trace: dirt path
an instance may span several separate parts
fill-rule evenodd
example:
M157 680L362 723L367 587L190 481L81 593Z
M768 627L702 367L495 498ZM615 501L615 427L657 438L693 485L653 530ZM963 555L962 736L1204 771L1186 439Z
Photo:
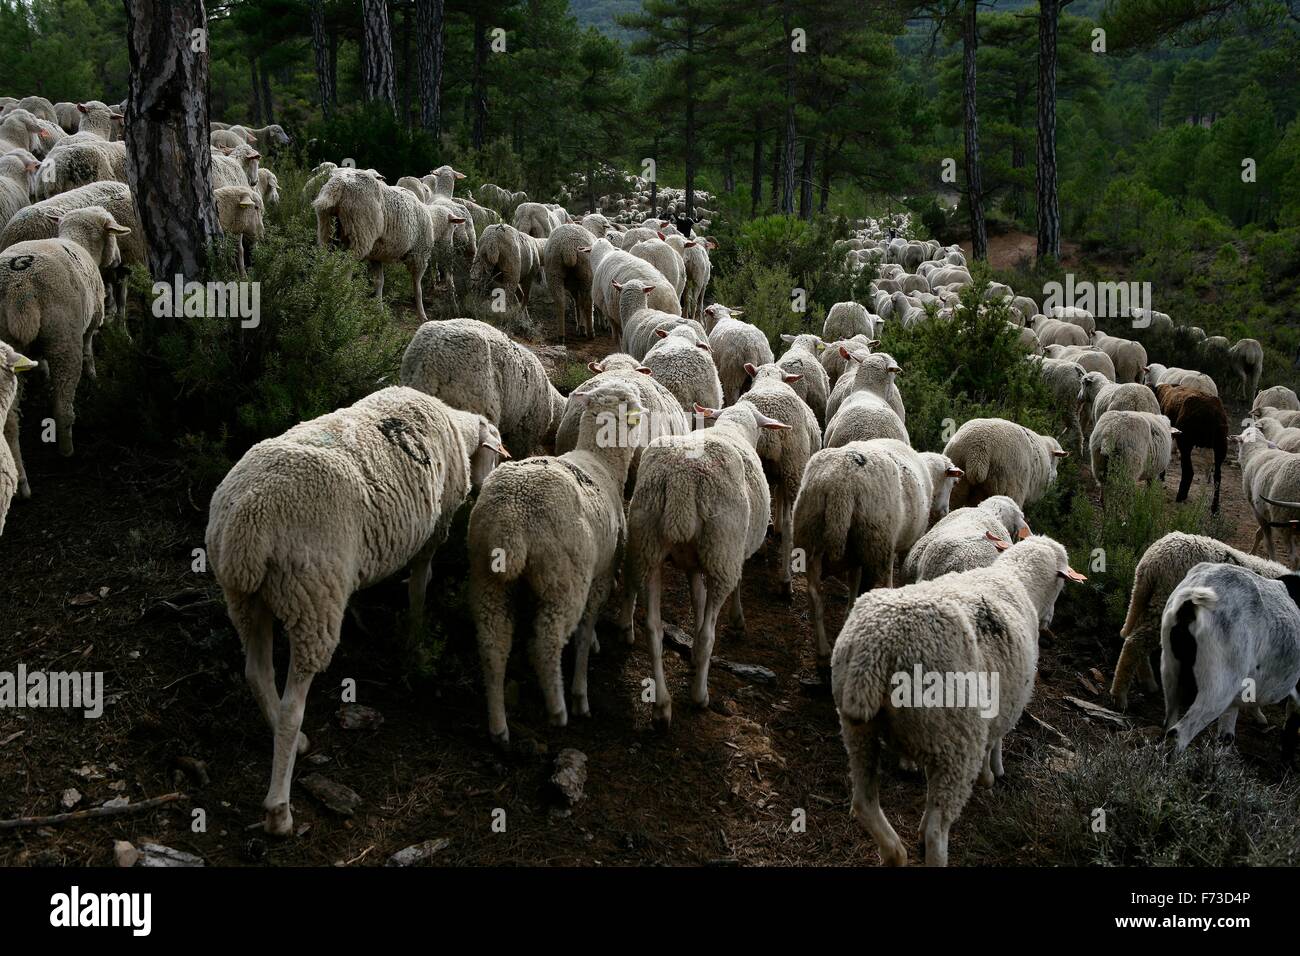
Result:
M993 269L1008 270L1024 265L1031 265L1036 257L1037 245L1036 237L1025 232L1013 231L988 236L988 262ZM1078 243L1062 240L1061 265L1070 265L1077 261L1079 247ZM960 244L967 257L971 257L971 241L963 240Z
M757 684L712 667L712 708L699 713L688 704L688 664L669 653L667 680L677 702L671 734L655 734L642 692L651 667L642 634L630 649L605 628L591 668L591 718L550 729L519 639L510 672L515 753L501 759L488 746L472 626L458 611L462 556L442 553L428 599L441 610L443 653L433 679L407 683L392 634L406 594L400 579L363 592L353 600L366 633L350 618L333 663L312 685L304 727L314 745L297 774L319 773L358 792L363 802L352 819L333 815L296 784L293 798L299 838L268 842L256 828L269 773L271 740L244 682L242 655L210 576L191 572L191 551L202 544L205 511L192 505L171 468L82 436L77 458L66 462L36 439L37 415L27 415L24 435L35 498L14 506L0 550L0 607L5 608L0 668L103 670L111 703L98 721L55 711L0 711L0 818L58 813L61 793L75 787L86 807L123 795L135 801L181 788L189 802L134 818L0 833L0 864L111 864L114 839L158 842L200 855L210 864L380 864L397 849L430 838L450 839L436 859L444 864L875 864L875 847L848 818L846 761L833 708L815 674L811 632L801 580L792 606L778 597L774 540L750 562L743 584L748 633L720 635L716 656L771 669L776 680ZM1088 696L1076 675L1096 666L1109 680L1118 636L1079 633L1060 620L1055 640L1045 647L1033 712L1077 740L1108 735L1061 702L1065 694ZM545 793L554 754L568 746L588 755L587 798L570 813L555 812ZM977 793L953 834L952 860L968 865L1024 862L1017 847L975 852L966 837L1006 790ZM883 798L912 853L925 792L921 778L890 771ZM344 679L356 680L360 701L385 717L378 730L342 731L335 718ZM1224 504L1237 529L1233 544L1249 547L1251 534L1236 467L1224 474ZM689 605L681 576L669 573L665 618L686 625ZM1034 727L1024 722L1007 744L1008 786L1025 786L1018 757ZM1161 715L1159 699L1136 695L1135 716L1154 725ZM829 628L839 629L846 598L842 588L829 602ZM573 358L597 357L610 349L601 341L575 346ZM206 784L180 769L181 757L203 761ZM1265 747L1254 726L1241 729L1243 750ZM191 829L195 808L206 811L206 833ZM1165 483L1171 496L1179 478L1175 462ZM505 810L505 833L492 828L497 809ZM801 810L807 830L791 828Z

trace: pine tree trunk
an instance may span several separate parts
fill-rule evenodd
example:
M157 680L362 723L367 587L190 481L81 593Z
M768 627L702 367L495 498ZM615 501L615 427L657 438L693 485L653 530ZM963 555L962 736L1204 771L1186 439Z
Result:
M266 121L257 125L266 125L275 123L274 107L271 89L269 72L264 65L259 67L263 109Z
M818 213L823 214L827 213L831 181L830 164L831 149L830 151L829 137L823 144L820 174Z
M125 0L130 76L125 134L128 175L149 257L150 272L155 280L171 282L178 274L187 280L201 278L207 266L208 241L219 232L210 181L209 115L208 110L209 61L206 43L206 12L201 0ZM144 346L147 352L159 329L147 322ZM196 50L197 37L203 37L202 49Z
M724 148L723 169L723 191L729 195L735 192L735 175L734 154L735 150L734 143L728 142Z
M694 52L694 22L688 19L687 26L685 64L685 148L685 217L693 218L695 168L696 162L695 151L696 129L695 115Z
M330 53L325 30L325 20L323 0L311 0L311 16L312 38L322 115L327 120L330 116L334 99L333 82Z
M337 60L339 37L337 32L331 32L329 36L330 49L329 54L329 81L330 103L331 109L337 106Z
M400 120L402 126L409 128L411 124L411 108L413 80L413 73L411 69L411 44L413 33L411 18L411 12L409 8L404 14L402 21L400 35L402 39L402 91Z
M482 150L485 144L487 113L486 82L486 63L488 51L487 27L481 13L476 9L473 22L474 34L474 60L472 90L473 123L472 130L472 145L475 150Z
M976 22L977 0L964 0L963 33L963 108L968 211L971 229L972 259L987 260L987 236L983 205L980 151L976 102L976 63L977 35Z
M814 164L816 148L816 144L811 136L805 141L799 187L799 213L801 218L810 221L813 217L814 206L813 185Z
M791 37L792 24L789 0L785 0L783 14L784 42L786 46L785 57L785 101L784 154L782 158L782 183L780 211L786 215L793 215L794 210L796 142L797 138L795 114L795 66L793 45Z
M751 217L755 215L761 202L762 194L763 167L762 163L763 144L761 119L756 116L753 142L751 180Z
M1059 0L1040 0L1037 135L1037 255L1039 259L1049 256L1059 260L1060 254L1060 223L1056 153L1056 94L1057 38L1059 14Z
M395 84L392 40L387 0L362 0L364 49L363 75L364 79L364 94L367 102L384 102L391 109L395 109Z
M261 103L261 86L258 73L257 59L250 54L249 58L250 74L250 97L249 106L251 118L251 125L259 127L264 125L263 114Z
M780 199L781 164L783 152L781 133L777 132L771 158L771 174L769 208L772 213L777 213Z
M440 136L441 110L441 90L444 44L444 0L416 0L417 16L419 91L422 127L436 139Z

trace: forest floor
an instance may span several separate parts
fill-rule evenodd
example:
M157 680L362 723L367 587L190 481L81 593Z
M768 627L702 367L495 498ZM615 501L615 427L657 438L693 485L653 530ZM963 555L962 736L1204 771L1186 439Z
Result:
M988 239L988 262L993 269L1004 270L1013 270L1030 266L1036 258L1037 240L1035 236L1021 231L1008 231L1003 233L989 234ZM1078 258L1079 244L1062 240L1061 263L1065 267L1074 264ZM962 240L960 244L968 258L971 256L971 244L969 240Z
M103 670L108 704L99 720L54 710L0 710L0 819L59 813L64 792L78 790L80 809L124 796L133 802L181 790L185 800L133 816L0 831L0 865L111 865L114 841L155 842L198 855L210 865L378 865L403 847L429 840L448 840L432 861L444 865L859 865L879 862L873 842L849 817L847 763L828 689L818 679L802 578L792 604L780 597L773 537L748 564L743 583L746 634L720 633L710 677L711 707L699 712L688 702L688 662L666 653L667 680L677 704L670 733L655 733L641 683L652 673L643 631L630 648L601 624L601 652L591 658L591 719L573 718L566 729L549 728L521 637L514 643L509 708L515 750L503 757L489 747L474 635L457 597L464 562L451 545L441 556L429 594L443 646L432 678L406 681L400 642L391 637L407 594L400 577L356 595L332 664L312 684L304 724L313 750L298 762L293 798L297 837L268 840L260 831L272 740L244 680L241 649L211 575L191 572L192 550L202 546L207 502L194 500L173 466L80 433L77 457L65 461L37 438L38 410L29 406L22 434L34 498L13 504L0 552L0 670ZM1156 734L1163 710L1159 695L1132 694L1133 729L1116 731L1082 716L1065 696L1112 704L1091 669L1110 679L1119 636L1084 632L1060 619L1044 643L1032 714L1075 742ZM1017 845L977 850L968 839L1011 793L1040 786L1022 759L1028 740L1059 738L1027 717L1006 740L1007 777L991 790L978 789L952 833L951 860L966 865L1053 863L1052 847ZM924 804L924 780L886 761L882 804L917 861L916 829ZM572 746L587 755L586 797L569 811L556 805L548 784L557 752ZM1223 473L1224 506L1236 529L1231 544L1249 549L1254 528L1234 462ZM353 789L362 801L350 818L327 810L300 783L310 773ZM1245 719L1238 726L1238 748L1261 767L1277 752L1277 716L1266 732ZM377 728L344 730L338 720L341 686L354 678L359 703L383 715ZM681 575L666 574L665 620L687 626L690 601ZM775 679L755 683L723 670L716 658L769 668ZM570 360L586 361L612 350L604 337L570 345ZM846 589L833 584L826 627L836 634L846 609ZM1171 496L1180 477L1175 460L1165 482ZM206 831L194 832L195 809L204 810ZM286 651L278 641L277 674L284 675Z

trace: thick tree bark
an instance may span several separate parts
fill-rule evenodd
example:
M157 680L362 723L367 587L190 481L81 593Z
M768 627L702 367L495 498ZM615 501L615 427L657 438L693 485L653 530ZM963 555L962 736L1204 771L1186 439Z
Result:
M363 67L365 99L369 102L382 102L395 109L395 84L392 40L387 0L362 0L364 48L364 60Z
M260 127L265 124L261 102L261 85L256 57L249 55L250 75L250 96L249 107L251 118L251 125Z
M829 138L823 143L820 173L818 212L822 215L826 213L828 208L831 179L830 161L831 153Z
M756 116L753 143L751 178L751 217L756 215L762 197L763 157L762 121L760 117Z
M1056 157L1056 93L1057 37L1060 7L1059 0L1040 0L1037 132L1037 162L1036 185L1037 215L1037 255L1040 259L1047 256L1060 259L1060 217L1058 203L1058 183Z
M402 88L400 120L402 125L409 128L411 124L411 106L414 81L413 72L411 68L411 59L412 51L411 42L414 31L412 27L411 18L412 11L408 9L402 19L400 35L402 39Z
M444 50L444 0L416 0L417 26L417 50L421 125L436 139L440 136L441 110L441 90Z
M337 94L337 61L339 38L337 31L329 33L330 50L329 55L329 82L330 102L331 110L338 105Z
M783 153L781 131L777 131L771 157L771 175L769 205L770 210L773 214L778 211L780 200L781 165Z
M791 36L792 28L791 8L790 0L783 0L783 28L785 45L785 108L783 172L780 211L786 215L794 215L795 170L797 139L795 112L795 66L793 44Z
M805 141L799 184L799 214L802 219L812 220L814 208L813 187L814 164L816 148L816 143L812 137L808 137Z
M983 205L980 150L976 101L977 0L964 0L963 33L963 108L968 212L971 230L972 259L987 260L987 236Z
M200 278L206 269L209 240L219 232L211 190L208 103L209 63L206 38L206 16L203 0L125 0L130 75L125 136L128 174L149 256L150 273L156 281L170 281L179 274L187 280ZM154 336L147 334L146 350Z
M473 20L474 38L474 62L472 82L472 108L473 112L472 145L475 150L481 150L485 144L487 115L486 77L486 63L488 51L487 26L481 13L476 9Z
M735 171L734 156L735 148L734 143L728 142L724 148L723 171L723 191L728 194L734 193L735 189Z
M330 49L327 41L323 0L310 0L313 48L318 82L318 88L322 115L326 120L330 117L334 99L333 76Z
M262 97L262 102L265 119L259 126L275 123L274 106L270 83L270 75L264 64L259 64L259 69Z

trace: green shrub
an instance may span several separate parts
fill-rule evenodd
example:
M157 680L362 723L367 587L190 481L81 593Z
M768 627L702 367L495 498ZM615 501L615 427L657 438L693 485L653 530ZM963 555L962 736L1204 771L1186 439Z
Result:
M406 127L390 111L358 105L340 108L327 120L318 120L308 126L306 159L309 167L324 161L339 163L345 158L353 159L358 168L373 168L382 172L390 183L395 183L403 175L423 175L441 163L439 146L424 130Z

